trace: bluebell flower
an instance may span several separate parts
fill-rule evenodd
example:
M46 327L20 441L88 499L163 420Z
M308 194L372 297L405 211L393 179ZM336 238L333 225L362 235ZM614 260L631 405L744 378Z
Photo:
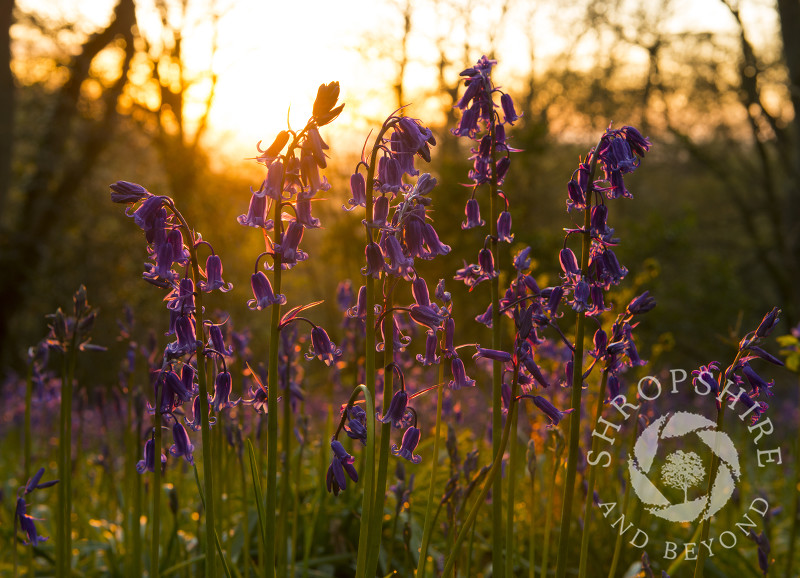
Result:
M510 95L503 93L501 96L501 105L505 118L505 122L513 125L514 122L519 119L521 115L517 115L514 106L513 101Z
M644 314L656 307L656 300L649 295L649 291L645 291L645 292L631 300L626 309L629 315L633 315Z
M514 240L514 233L511 233L512 221L511 213L507 211L502 211L498 217L497 222L497 233L498 241L510 243Z
M211 403L214 412L218 412L222 409L226 409L235 407L241 403L241 397L235 401L230 401L230 396L232 388L232 378L230 373L226 371L218 373L215 380L214 393Z
M342 353L331 340L325 329L319 326L313 326L311 333L311 347L308 353L305 354L306 359L312 359L316 356L328 366L331 366Z
M494 265L494 257L490 249L484 248L479 253L478 263L480 268L480 276L487 278L492 278L497 276Z
M351 307L353 299L352 283L348 278L338 284L337 287L336 299L338 308L342 311L347 311Z
M578 265L576 256L572 250L568 248L563 248L559 254L559 260L563 271L564 271L568 278L576 278L581 276L581 271Z
M330 83L320 85L313 107L313 115L316 126L321 127L333 121L341 112L345 105L343 104L336 106L340 91L339 83L335 81Z
M273 201L280 202L283 200L283 192L281 189L281 185L284 178L284 165L280 160L276 160L269 164L267 177L263 182L260 191L261 195Z
M338 440L334 440L330 443L333 454L333 458L327 472L326 481L327 490L337 496L340 491L346 489L346 481L345 472L353 482L358 482L358 475L353 465L355 458L349 454Z
M234 351L232 346L226 346L224 340L220 324L218 324L207 321L205 322L208 327L209 339L208 346L222 356L229 357L233 355Z
M272 230L275 222L271 219L267 219L267 196L254 193L251 198L249 205L247 214L244 214L237 217L237 222L244 226L259 228L263 228L268 230Z
M424 258L427 259L431 259L439 255L448 255L452 247L441 242L437 232L431 223L424 223L422 232L424 241L428 248L428 251Z
M45 468L40 468L28 481L25 487L18 490L15 510L14 529L15 534L14 539L16 539L16 526L18 522L28 540L23 544L28 545L36 546L40 543L47 540L49 538L39 535L34 523L35 518L28 515L26 511L27 507L26 501L22 496L27 495L38 489L43 489L51 487L59 482L59 480L53 480L45 482L40 482L45 472Z
M557 409L552 403L542 396L532 396L533 401L537 408L541 410L548 419L550 423L548 424L548 428L557 426L564 416L572 412L574 408L563 411Z
M756 337L766 337L771 333L774 328L780 321L779 317L781 310L777 308L773 308L770 312L765 315L757 328L755 333Z
M437 354L438 339L436 331L429 330L426 334L426 338L425 355L419 354L416 355L416 360L424 366L428 366L438 364L441 358Z
M429 305L425 306L413 304L409 309L409 314L412 320L421 325L433 330L440 328L447 317L447 312L442 313L435 306Z
M349 317L354 318L361 319L365 319L366 315L366 286L362 285L359 290L356 301L356 305L350 308L347 313Z
M165 201L164 197L158 196L149 196L144 201L133 213L132 216L136 225L146 232L153 229L160 214Z
M476 198L470 198L467 202L465 209L466 220L462 222L461 227L463 230L483 226L486 222L481 218L480 211L480 206Z
M440 279L435 290L435 295L438 300L447 305L451 300L451 294L445 290L445 283L444 279Z
M457 356L454 345L455 329L455 321L452 317L448 317L445 321L444 326L444 344L443 353L445 357L452 358Z
M184 419L187 426L193 431L199 431L201 428L202 418L201 413L202 409L201 404L201 397L197 394L192 401L192 419L190 420L187 415ZM209 417L209 423L214 423L215 421L213 418Z
M168 282L173 281L178 275L171 269L176 259L174 247L172 243L168 242L164 242L156 250L156 267L142 274L145 279L161 279Z
M376 180L376 187L383 193L388 193L397 194L400 190L402 186L402 172L398 160L390 155L385 155L380 158L378 162L378 177Z
M558 306L561 304L561 300L564 296L564 288L560 286L554 287L548 287L542 290L541 296L547 299L547 309L554 318L558 310Z
M451 129L451 133L456 136L460 136L474 138L478 131L478 121L480 117L481 104L477 102L468 108L462 109L463 111L462 115L456 128Z
M348 209L343 206L346 210L350 210L355 207L360 206L364 207L366 204L366 184L364 176L360 173L356 172L350 176L350 189L352 198L347 203L351 205L351 209Z
M362 275L378 278L382 272L387 271L387 265L383 254L379 245L375 242L371 242L365 247L366 265L361 270Z
M132 204L145 199L151 195L142 185L126 181L118 181L108 187L111 189L111 199L113 203L128 204Z
M170 412L174 410L175 400L177 397L177 405L190 401L196 392L194 386L194 370L186 363L180 377L172 370L167 371L162 374L162 412Z
M152 437L145 442L144 451L144 459L139 461L136 466L137 472L141 474L145 472L145 471L154 472L155 464L155 442ZM167 460L166 456L159 450L162 467L162 469Z
M195 310L195 305L194 284L191 278L185 277L180 280L177 288L172 291L167 297L167 308L171 311L184 315L193 313Z
M373 228L382 229L387 227L387 220L389 212L389 199L385 194L376 198L373 204L373 211L372 220L368 222L364 220L364 223Z
M26 502L24 498L20 497L16 501L15 516L15 525L18 521L20 527L27 537L27 541L23 542L26 545L38 546L42 542L48 540L48 537L40 536L38 533L34 523L34 518L26 513Z
M716 395L720 389L716 378L713 372L718 372L720 369L718 362L714 361L697 369L692 371L692 384L701 391L709 390Z
M741 367L742 373L750 385L753 396L757 396L763 393L768 396L772 396L772 388L774 385L774 380L767 382L750 366L748 362L744 362Z
M301 192L297 196L295 204L295 210L298 221L306 228L319 228L321 224L320 220L312 216L311 209L311 199L305 193Z
M288 142L290 136L288 131L282 129L278 134L271 145L266 150L262 150L260 147L262 141L257 142L257 149L261 154L256 160L263 163L268 164L276 159L280 154L280 153Z
M400 276L407 277L412 269L414 264L414 259L406 255L402 245L395 235L391 234L384 235L383 248L389 261L386 270L396 276Z
M286 303L286 297L282 294L275 295L269 280L263 272L259 271L251 275L251 287L255 298L247 302L248 308L252 310L262 310L267 308L274 304L278 304L282 305Z
M586 208L585 190L581 186L578 181L571 179L568 183L567 188L568 194L567 209L570 213L573 209L578 210L582 210Z
M417 305L420 306L427 307L431 305L430 296L427 284L423 278L417 275L412 282L412 295Z
M198 348L198 343L195 337L195 324L192 318L188 316L180 316L175 323L175 332L177 340L169 344L166 349L166 355L171 358L180 357L193 353Z
M550 384L534 360L530 347L526 341L520 349L517 354L522 365L533 378L537 382L544 388L548 388Z
M414 455L413 453L420 441L420 430L414 426L410 426L404 433L400 447L394 444L391 449L393 455L403 458L415 464L421 463L421 455Z
M394 393L389 406L382 417L378 413L377 420L385 424L390 423L396 428L400 429L406 420L406 413L408 398L408 394L402 389Z
M308 255L299 248L299 244L302 240L304 229L303 224L296 220L294 220L289 223L286 230L281 237L281 242L275 245L276 252L280 254L282 267L287 269L292 267L298 263L307 259Z
M774 356L760 347L754 345L748 344L747 349L756 356L774 365L783 366L784 362Z
M520 273L529 269L531 265L531 256L530 258L531 246L527 246L516 253L513 259L513 265L516 270ZM538 285L535 292L535 293L539 293Z
M351 439L355 439L361 441L362 445L366 445L367 439L366 411L360 406L352 405L347 409L348 419L344 427L345 432Z
M451 370L453 378L448 383L448 388L455 390L461 389L463 387L475 387L475 380L471 379L467 376L463 362L459 357L453 357L451 361Z
M170 454L176 457L184 457L190 465L194 464L192 451L193 453L194 447L190 441L187 433L182 424L181 424L176 419L172 429L174 443L169 449Z
M233 284L224 282L222 278L222 272L223 270L221 260L218 255L212 254L207 259L205 273L206 271L206 282L201 281L197 284L201 290L206 292L210 292L217 289L223 292L228 292L233 288Z
M476 345L476 352L473 356L473 359L483 358L503 362L512 362L512 355L507 352L493 349L483 348L479 345Z

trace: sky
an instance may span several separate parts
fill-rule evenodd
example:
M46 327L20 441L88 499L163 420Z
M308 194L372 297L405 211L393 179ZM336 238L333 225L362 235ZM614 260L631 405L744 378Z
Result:
M407 0L338 0L334 2L319 0L188 0L184 46L188 65L201 75L211 68L219 76L210 122L209 142L223 155L241 158L252 155L259 140L268 141L290 121L294 127L304 125L320 83L339 80L347 107L337 123L338 131L364 132L354 142L365 137L371 123L388 115L394 107L392 88L395 65L380 56L398 48L403 26L401 10ZM407 77L410 92L435 84L435 63L439 56L432 38L445 37L459 56L467 35L477 47L494 34L499 62L495 80L511 91L531 67L531 47L533 43L536 65L545 66L570 46L575 25L584 15L582 3L559 0L510 0L507 14L502 13L503 3L478 0L415 0ZM677 32L687 29L719 31L731 26L733 20L720 0L674 0L663 25ZM88 32L108 22L114 0L18 0L22 6L80 23L78 29ZM767 0L742 1L744 18L755 35L774 30ZM217 53L208 53L213 32L209 16L215 4L220 11ZM152 25L152 0L137 0L138 16L144 28ZM640 5L655 11L664 0L622 0L631 4L630 15ZM466 6L471 18L468 23L453 12ZM200 108L190 106L186 116L199 114ZM630 54L631 63L644 58L643 54ZM198 84L198 95L203 92L203 82ZM591 41L582 49L590 50Z

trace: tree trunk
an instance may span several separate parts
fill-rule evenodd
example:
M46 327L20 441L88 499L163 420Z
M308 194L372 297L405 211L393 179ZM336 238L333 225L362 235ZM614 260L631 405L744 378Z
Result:
M36 165L29 179L20 185L23 199L23 206L14 226L10 226L0 240L0 321L0 353L17 358L8 348L12 343L9 333L14 315L23 309L29 282L38 271L43 257L42 248L58 229L62 220L68 218L72 200L80 188L83 179L92 169L100 153L112 137L117 100L127 81L127 73L133 54L133 28L135 24L134 0L119 0L108 27L90 36L84 44L80 52L69 64L69 78L53 97L55 101L37 148ZM125 40L125 58L119 79L99 97L103 102L103 112L97 120L82 117L78 107L83 83L89 75L90 65L97 54L120 36ZM19 349L27 344L14 344Z
M0 53L0 211L4 211L11 179L11 166L13 146L13 139L15 91L14 82L11 70L10 31L13 19L14 0L0 0Z

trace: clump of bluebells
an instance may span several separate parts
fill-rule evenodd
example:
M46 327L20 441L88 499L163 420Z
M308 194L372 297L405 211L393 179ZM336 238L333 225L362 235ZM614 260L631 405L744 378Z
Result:
M182 457L190 464L194 464L193 453L194 447L177 413L185 404L192 408L191 420L187 415L184 420L191 430L201 430L201 414L212 409L216 413L241 403L230 399L232 379L225 362L225 356L232 353L223 343L220 327L212 323L205 323L196 303L198 292L209 293L216 290L227 293L233 286L223 280L222 262L211 244L191 230L170 196L152 194L140 185L124 181L111 185L112 201L129 205L126 213L144 231L150 260L145 263L144 280L167 291L164 299L168 323L165 335L174 338L163 350L161 366L155 377L153 405L148 402L148 411L172 422L173 443L168 452L175 457ZM218 360L222 367L214 376L213 396L201 394L198 380L197 355ZM139 472L154 471L157 452L161 463L166 463L166 456L155 445L156 434L154 430L144 447L144 458L136 465ZM204 246L210 250L204 268L196 267L199 277L195 286L193 266L198 249ZM215 419L209 417L208 424L213 426Z
M619 262L613 250L618 241L608 223L607 200L631 196L622 177L638 167L650 144L634 127L608 128L596 146L579 165L568 184L567 211L578 216L578 224L566 230L564 244L558 256L562 271L560 283L542 289L530 273L530 248L523 249L512 259L516 274L503 293L499 289L497 243L513 240L508 197L501 191L510 163L510 153L515 151L508 143L505 127L519 118L510 96L492 84L491 71L496 62L483 57L475 65L464 71L466 90L456 105L462 112L461 121L452 133L475 140L479 145L471 150L473 166L469 173L473 186L465 211L464 229L484 226L476 193L480 186L488 184L491 204L490 231L479 254L477 264L467 264L455 274L471 290L488 279L492 284L492 302L476 320L493 329L491 350L478 346L475 358L492 359L495 386L493 432L500 432L499 410L501 405L507 413L515 400L531 399L553 428L568 414L579 415L582 385L596 367L603 367L602 388L618 389L619 376L626 368L643 364L633 340L634 316L652 309L655 304L647 293L636 298L612 325L610 339L603 327L601 315L613 308L604 295L625 277L627 270ZM552 339L568 350L570 359L566 367L566 384L572 387L571 407L561 411L545 397L534 392L551 386L536 360L538 350L549 352ZM571 520L571 504L578 453L579 428L572 424L562 520ZM514 321L515 337L511 351L502 348L498 323L503 314ZM585 369L583 343L586 318L596 323L595 347L590 354L592 361ZM566 307L572 310L577 321L574 339L569 339L560 325ZM559 570L565 564L570 524L564 522L560 541ZM501 504L494 504L494 534L500 534ZM581 240L580 257L567 245L572 238ZM493 546L494 558L502 557L502 543L498 538ZM499 437L494 439L495 460L501 452ZM496 477L492 493L498 494L502 487ZM498 213L498 200L502 200L505 210ZM602 177L594 177L599 164ZM493 100L497 94L500 98L499 108ZM511 387L506 381L509 375L513 375Z
M325 329L299 314L319 303L304 304L294 307L282 315L281 307L288 302L282 291L282 274L310 258L300 245L306 230L320 228L321 222L312 214L312 203L317 200L317 193L329 191L331 186L319 170L327 168L327 151L329 147L318 130L335 120L343 110L345 104L338 104L340 89L337 81L319 86L310 118L299 132L290 127L279 132L269 147L262 149L259 141L257 161L266 167L266 176L257 190L252 191L248 212L238 217L239 224L261 230L266 250L256 257L251 282L253 297L247 304L252 311L270 311L270 334L267 383L254 392L259 410L264 411L264 397L268 414L267 457L266 527L271 530L263 532L266 568L274 569L276 557L277 464L278 456L277 402L278 375L283 361L284 386L287 394L283 423L283 451L286 461L290 454L291 402L301 393L286 370L293 361L288 355L281 356L281 349L287 354L293 348L294 324L302 321L310 326L310 347L305 357L309 359L318 358L330 368L342 354ZM284 469L282 478L284 509L288 492L288 468ZM263 267L271 273L272 282L260 268L261 259L266 257ZM279 534L284 534L286 519L283 515Z
M751 361L762 360L774 365L783 366L784 362L762 348L763 342L770 334L779 321L780 310L775 308L764 316L756 330L747 333L739 343L736 355L732 363L723 371L718 361L713 361L692 372L695 391L704 395L711 393L715 396L717 408L721 412L725 403L733 410L738 402L743 411L737 415L742 420L748 419L751 425L756 424L767 410L769 406L765 401L759 401L773 396L774 380L767 381L751 365Z
M761 347L779 322L781 310L774 308L764 316L756 329L746 334L740 341L734 359L728 367L722 370L719 362L713 361L692 372L694 391L701 395L714 394L718 414L716 427L721 430L726 407L735 411L741 421L749 420L751 431L756 428L762 432L771 433L774 429L771 417L762 418L768 407L768 403L759 400L772 396L773 381L767 381L751 366L750 362L760 360L781 367L785 363ZM757 537L751 529L749 537L757 544L759 566L766 577L768 569L769 541L763 533ZM719 464L719 456L713 455L711 463L708 492L711 493ZM700 540L708 540L710 531L710 517L705 517L700 535ZM697 558L696 567L701 569L707 555L703 553ZM781 461L770 454L766 461Z
M110 186L112 202L129 205L126 213L145 234L149 259L145 264L143 276L144 280L166 291L164 299L168 321L166 334L174 339L164 347L159 370L155 374L153 404L147 403L149 411L154 414L154 426L144 448L144 457L137 464L137 472L153 472L156 487L160 486L161 470L167 459L162 452L161 435L162 420L170 422L173 442L169 449L171 456L184 458L188 464L194 465L194 446L178 416L185 404L192 407L192 420L184 418L188 426L202 431L205 496L210 497L206 502L206 563L208 573L213 572L216 553L213 547L216 535L214 517L213 465L209 429L217 420L209 415L211 410L218 413L239 403L230 399L232 379L224 358L231 353L222 343L221 335L218 325L205 323L202 295L214 291L228 292L233 286L224 281L222 263L213 246L192 229L169 196L152 194L140 185L120 180ZM158 561L160 541L160 492L153 492L153 525L151 541L151 558ZM198 253L203 246L210 251L204 269L200 266ZM211 365L214 375L207 375L206 357L220 362ZM209 377L214 378L213 395L208 390Z

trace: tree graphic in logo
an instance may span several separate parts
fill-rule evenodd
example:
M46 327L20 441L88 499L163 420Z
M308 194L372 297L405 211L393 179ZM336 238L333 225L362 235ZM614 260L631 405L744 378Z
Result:
M730 500L740 473L738 454L730 438L723 432L717 431L715 423L702 416L685 411L662 416L649 425L638 437L628 461L631 484L637 495L649 512L668 521L681 522L691 522L708 519L717 512ZM705 478L706 472L701 458L697 453L678 450L668 455L660 472L663 485L684 491L684 502L674 504L654 485L649 476L658 476L658 468L654 465L661 440L679 440L686 447L700 443L709 448L719 459L719 465L709 493L689 500L689 488L696 486Z
M681 449L667 456L666 462L661 471L662 480L667 486L684 491L684 503L688 503L688 489L699 484L705 478L705 472L701 458L694 452L685 453Z

